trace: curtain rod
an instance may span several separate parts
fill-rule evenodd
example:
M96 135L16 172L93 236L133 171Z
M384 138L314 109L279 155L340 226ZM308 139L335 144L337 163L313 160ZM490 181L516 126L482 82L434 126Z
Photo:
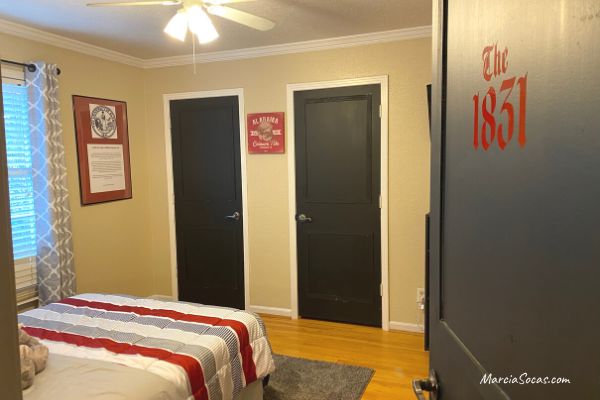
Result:
M37 68L34 64L29 64L8 60L2 59L0 60L2 63L9 64L19 66L26 68L31 72L35 72ZM61 72L60 68L57 68L57 74L60 76Z

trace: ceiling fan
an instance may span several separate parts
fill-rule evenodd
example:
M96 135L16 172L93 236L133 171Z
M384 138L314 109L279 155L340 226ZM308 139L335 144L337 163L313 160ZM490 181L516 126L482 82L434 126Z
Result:
M208 14L216 16L262 31L268 31L274 27L275 23L267 19L230 7L225 5L228 4L246 2L254 0L158 0L152 1L113 2L97 3L86 4L91 7L149 6L159 5L166 6L181 6L177 13L173 16L163 31L173 37L181 41L185 41L188 29L197 36L200 43L204 44L212 41L218 38L219 36Z

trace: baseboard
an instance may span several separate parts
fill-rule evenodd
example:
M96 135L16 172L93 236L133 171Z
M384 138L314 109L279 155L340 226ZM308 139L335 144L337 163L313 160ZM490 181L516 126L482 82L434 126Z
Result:
M264 314L280 316L289 317L291 318L291 311L290 309L282 308L271 307L261 306L254 306L252 305L248 307L250 311L261 314Z
M390 326L390 330L409 332L414 332L421 333L425 332L422 325L400 322L394 321L390 321L389 328Z
M291 309L262 306L252 306L252 305L247 308L253 312L262 314L273 315L278 316L291 317ZM172 301L175 299L172 296L155 294L147 297L150 299Z
M172 296L155 294L147 297L150 299L160 300L167 301L173 301L174 299Z
M291 309L255 305L251 305L248 309L253 312L263 314L287 317L291 317ZM423 333L424 331L422 326L415 324L394 321L390 321L389 325L389 329L395 331L415 332L419 333ZM152 299L163 300L173 300L172 296L162 295L153 295L148 297Z

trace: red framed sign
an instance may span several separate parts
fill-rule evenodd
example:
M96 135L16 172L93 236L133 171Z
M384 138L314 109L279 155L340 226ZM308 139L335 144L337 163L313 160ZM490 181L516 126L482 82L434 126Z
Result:
M283 112L272 112L270 113L262 113L248 114L247 118L248 140L248 152L251 154L280 154L285 152L285 121Z
M126 102L80 96L73 96L73 102L80 184L81 204L86 205L132 198L132 191L130 157Z

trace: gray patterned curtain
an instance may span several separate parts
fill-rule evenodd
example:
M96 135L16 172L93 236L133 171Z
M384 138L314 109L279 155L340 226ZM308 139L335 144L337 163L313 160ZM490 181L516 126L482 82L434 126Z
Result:
M72 247L71 214L68 195L65 156L59 112L57 66L35 61L37 68L35 72L26 72L29 101L29 120L31 131L31 137L33 169L33 188L35 199L37 255L36 262L38 277L38 289L41 306L75 294L75 276Z

